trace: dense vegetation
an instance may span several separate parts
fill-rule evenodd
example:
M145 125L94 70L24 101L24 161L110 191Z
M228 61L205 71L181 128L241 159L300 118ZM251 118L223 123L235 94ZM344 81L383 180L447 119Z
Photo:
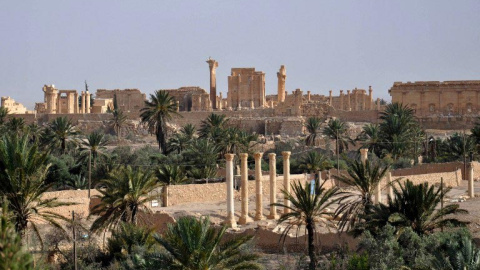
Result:
M71 243L70 232L75 229L77 239L83 239L77 253L79 269L263 269L251 237L225 238L226 227L213 226L207 217L185 217L170 225L164 234L158 234L143 220L150 210L145 205L159 196L154 191L162 187L162 205L168 206L168 186L189 183L202 179L216 179L217 167L223 166L225 153L253 153L266 139L233 127L226 116L213 113L203 120L198 130L192 125L186 125L173 132L168 124L176 114L176 106L166 92L156 91L142 111L142 121L155 137L159 147L146 145L140 148L121 145L142 139L127 127L127 117L114 105L109 130L95 130L84 134L66 117L58 117L46 126L29 125L0 108L0 191L3 203L0 228L0 266L4 269L47 269L55 265L46 263L53 255L60 256L60 269L74 269L71 247L61 247L61 243ZM308 260L300 257L294 268L323 269L480 269L480 254L467 230L457 228L466 226L456 214L466 213L456 204L439 207L448 188L406 181L395 186L393 195L384 203L375 204L372 199L374 191L389 169L412 166L421 155L425 162L464 161L471 153L474 157L478 154L480 139L480 122L471 130L471 134L455 134L445 139L428 137L418 124L411 109L401 104L389 104L381 115L379 124L366 124L359 135L353 138L349 124L339 119L309 118L306 122L304 139L274 140L274 147L264 152L276 152L278 174L282 169L281 151L292 151L291 173L316 172L336 168L346 172L334 177L349 189L325 188L323 182L292 184L290 192L282 191L290 203L290 212L281 216L278 222L287 224L283 238L292 230L306 229L307 241ZM84 189L97 188L99 203L92 211L93 225L83 224L85 217L78 217L75 223L51 210L66 205L55 198L43 199L44 192L68 189ZM355 253L344 247L325 255L315 238L318 224L352 233L361 240ZM369 149L369 161L359 162L357 151L350 150L354 145ZM36 241L43 244L39 253L34 256L26 248ZM39 222L49 224L53 230L45 237L41 237ZM97 240L105 237L106 231L112 234L100 247ZM268 171L268 162L263 162L263 169Z

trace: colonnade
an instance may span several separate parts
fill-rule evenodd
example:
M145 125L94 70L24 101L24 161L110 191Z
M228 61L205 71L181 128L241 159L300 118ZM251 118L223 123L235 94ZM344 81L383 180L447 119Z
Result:
M255 215L253 220L248 214L249 210L248 171L247 163L248 153L240 153L240 163L241 185L240 191L241 195L241 212L238 224L244 225L255 220L264 220L265 218L263 211L263 192L261 164L263 155L262 151L254 153L255 167L255 192L256 196L255 201ZM226 154L226 177L227 199L227 216L224 224L230 227L236 227L237 223L234 214L233 184L234 186L233 173L233 164L234 154ZM277 179L276 174L276 153L271 153L268 155L269 159L270 204L276 203L276 196L277 190L276 183ZM290 158L291 152L286 151L281 153L283 157L284 187L286 191L290 192ZM277 213L277 207L273 205L270 208L268 219L276 219L279 217ZM290 205L290 201L284 199L284 205ZM283 213L288 213L289 209L285 208Z

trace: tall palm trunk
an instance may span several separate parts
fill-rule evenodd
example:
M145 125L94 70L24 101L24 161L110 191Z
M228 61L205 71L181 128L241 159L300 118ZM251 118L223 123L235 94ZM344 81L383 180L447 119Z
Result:
M314 228L313 230L314 223L312 218L307 218L306 223L306 227L308 234L308 251L310 259L309 268L309 270L315 270L316 268L316 258L315 254L314 237Z

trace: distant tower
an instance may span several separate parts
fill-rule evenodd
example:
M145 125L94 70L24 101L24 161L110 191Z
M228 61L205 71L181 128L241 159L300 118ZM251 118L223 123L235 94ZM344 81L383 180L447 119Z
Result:
M285 100L285 88L286 74L286 70L284 65L282 65L278 73L277 71L278 85L278 102L284 102Z
M45 99L46 107L46 113L49 114L56 114L58 109L57 106L58 91L53 84L51 85L44 85L43 90Z
M217 109L216 94L216 69L218 66L218 62L213 59L209 58L206 62L209 64L210 74L210 99L212 107L214 110Z

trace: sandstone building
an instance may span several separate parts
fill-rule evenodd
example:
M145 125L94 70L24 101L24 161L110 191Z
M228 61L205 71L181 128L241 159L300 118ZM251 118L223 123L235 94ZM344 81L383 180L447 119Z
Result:
M35 113L32 111L28 111L26 107L22 104L21 103L15 102L15 100L10 97L1 97L1 107L8 109L10 115L11 114L30 114Z
M124 90L118 89L111 90L101 89L97 89L96 94L96 99L109 99L113 100L115 97L119 109L127 113L131 113L138 112L139 114L140 109L144 107L144 102L146 99L146 95L137 89L122 89Z
M182 87L177 89L160 89L167 92L174 98L177 103L179 111L211 111L212 109L211 96L203 89L199 87L190 86L186 87Z
M233 109L249 108L251 109L265 107L266 103L265 96L265 73L259 71L255 71L255 68L231 68L231 74L228 78L227 106Z
M397 102L405 104L414 109L418 117L428 117L430 116L445 117L478 114L480 111L480 81L476 80L474 81L433 81L401 82L395 82L389 91L392 98L392 102Z

